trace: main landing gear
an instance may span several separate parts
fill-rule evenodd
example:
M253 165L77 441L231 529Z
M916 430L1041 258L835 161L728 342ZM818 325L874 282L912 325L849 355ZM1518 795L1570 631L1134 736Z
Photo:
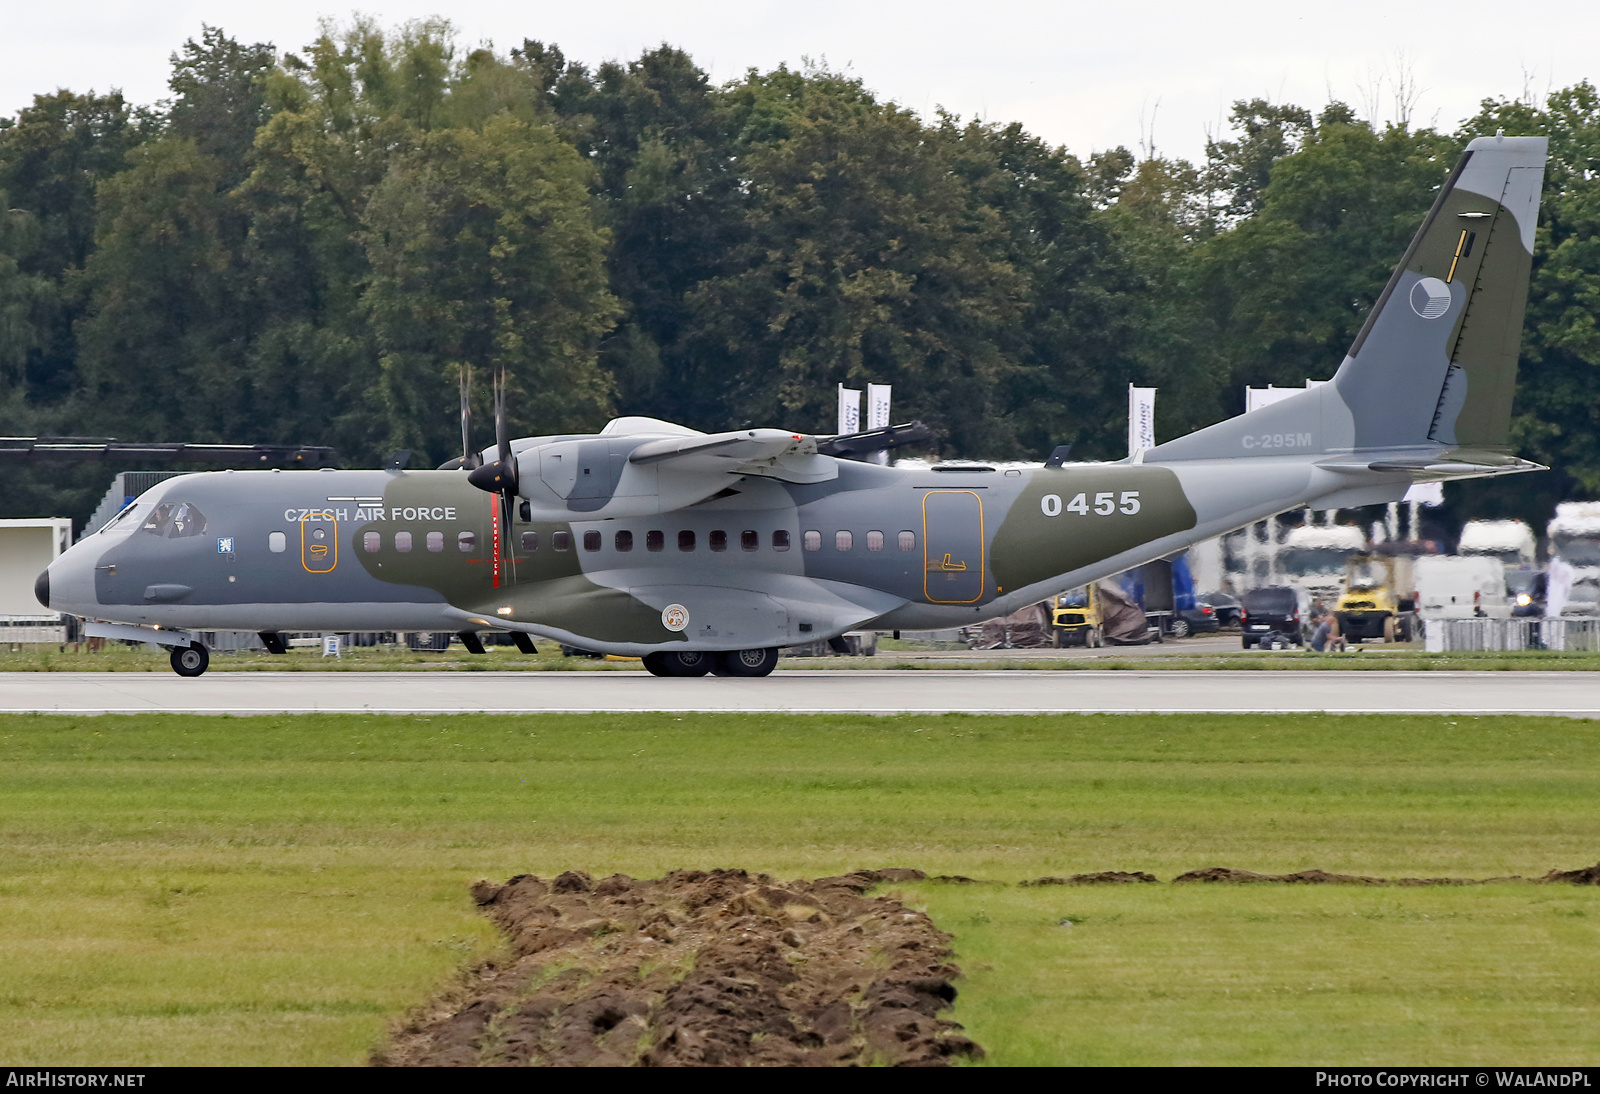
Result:
M767 648L724 652L692 651L654 652L643 656L644 667L653 675L671 677L696 677L711 673L721 676L764 677L772 672L778 660L776 648Z
M198 677L205 672L209 664L209 654L206 648L198 642L193 642L188 646L173 647L170 654L170 662L173 669L178 675L185 677Z

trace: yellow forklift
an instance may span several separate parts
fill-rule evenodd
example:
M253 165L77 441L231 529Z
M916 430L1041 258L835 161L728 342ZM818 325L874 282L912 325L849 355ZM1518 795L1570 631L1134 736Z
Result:
M1380 638L1388 642L1410 642L1419 632L1415 595L1412 591L1412 559L1404 556L1358 555L1347 560L1346 589L1333 608L1339 635L1349 642L1373 641Z
M1052 634L1054 647L1080 646L1098 648L1104 645L1103 617L1096 585L1091 584L1073 589L1057 596L1052 607Z

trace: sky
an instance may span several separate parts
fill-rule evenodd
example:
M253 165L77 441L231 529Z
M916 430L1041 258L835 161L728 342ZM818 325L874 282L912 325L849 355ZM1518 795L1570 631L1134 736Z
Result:
M42 91L120 88L133 103L148 104L166 96L170 54L207 23L239 39L298 50L315 37L321 17L347 21L356 9L388 25L444 13L469 49L486 41L505 51L529 37L557 44L568 58L589 64L630 59L664 41L685 50L718 82L808 58L860 76L878 95L930 116L936 108L997 123L1020 121L1028 130L1081 156L1119 145L1190 159L1202 159L1207 135L1224 133L1231 102L1256 97L1315 108L1336 97L1377 123L1395 119L1398 87L1409 86L1412 124L1452 129L1486 98L1533 96L1599 76L1600 4L1563 0L1488 3L1474 0L1352 0L1314 5L1248 0L1217 6L1152 0L1135 4L991 0L983 5L935 0L811 0L807 3L619 0L598 4L461 0L368 0L357 7L307 0L240 5L236 0L79 0L66 4L0 0L0 117L13 115Z

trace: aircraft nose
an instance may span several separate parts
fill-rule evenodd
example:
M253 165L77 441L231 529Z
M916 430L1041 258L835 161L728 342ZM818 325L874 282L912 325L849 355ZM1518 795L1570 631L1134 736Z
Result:
M36 580L34 588L35 595L40 604L46 608L50 608L50 578L48 569L39 574Z

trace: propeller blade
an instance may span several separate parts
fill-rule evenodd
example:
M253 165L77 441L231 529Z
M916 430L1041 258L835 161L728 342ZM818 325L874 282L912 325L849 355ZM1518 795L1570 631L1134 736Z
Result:
M508 394L508 383L503 366L498 371L496 390L496 429L497 457L504 466L507 484L503 489L510 494L515 494L518 488L516 461L512 456L510 448L509 425L506 412L506 406Z
M479 465L479 461L471 446L470 409L471 364L463 363L460 367L460 412L463 455L459 466L466 469L474 469Z

